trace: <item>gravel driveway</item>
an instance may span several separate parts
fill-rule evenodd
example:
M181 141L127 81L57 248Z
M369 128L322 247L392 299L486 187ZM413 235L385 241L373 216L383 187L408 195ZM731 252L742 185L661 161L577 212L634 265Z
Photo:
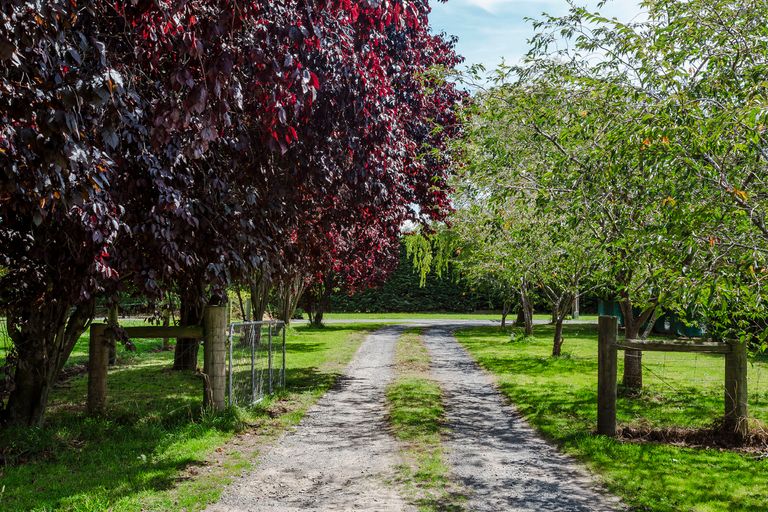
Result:
M206 509L212 512L259 511L411 511L415 509L403 500L394 482L394 469L398 462L398 449L386 422L385 388L393 377L394 346L404 326L392 326L380 330L366 338L348 367L342 381L315 404L295 430L282 436L275 446L262 455L255 469L229 485L220 502ZM467 491L467 511L602 512L623 509L619 500L604 493L584 469L541 439L506 402L487 375L453 337L451 328L481 323L452 321L450 325L424 321L426 329L424 338L432 358L433 376L445 390L447 423L451 433L445 441L453 478Z
M368 336L358 350L340 384L330 391L313 406L295 430L283 436L271 450L264 454L253 471L237 480L226 490L220 502L207 509L213 512L256 511L409 511L413 509L405 503L393 486L394 468L397 463L397 447L387 427L384 390L393 377L392 363L396 341L402 331L401 327L388 327Z
M446 418L450 433L446 442L454 477L468 492L467 510L482 512L514 511L599 512L621 509L620 502L602 492L591 477L577 464L540 438L504 399L494 386L491 379L475 362L453 336L448 326L426 330L424 338L432 359L433 375L445 392Z

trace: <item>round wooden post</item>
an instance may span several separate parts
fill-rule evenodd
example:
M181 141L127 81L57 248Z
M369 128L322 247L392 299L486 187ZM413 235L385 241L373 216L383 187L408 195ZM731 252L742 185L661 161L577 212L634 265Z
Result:
M612 316L599 316L598 351L598 393L597 430L598 434L614 437L616 433L617 371L617 335L618 327L617 318Z
M109 359L109 342L105 333L107 326L104 324L91 324L90 330L89 349L87 410L89 414L97 414L103 412L106 404L107 394L107 374Z
M725 407L724 428L728 431L733 432L739 437L743 438L747 436L749 430L748 419L747 390L747 359L746 344L736 341L728 342L732 350L725 355Z
M226 386L226 361L228 314L228 308L224 306L207 306L204 312L203 327L205 340L204 345L204 372L207 377L206 382L209 387L204 394L204 407L211 407L216 410L221 410L225 408Z

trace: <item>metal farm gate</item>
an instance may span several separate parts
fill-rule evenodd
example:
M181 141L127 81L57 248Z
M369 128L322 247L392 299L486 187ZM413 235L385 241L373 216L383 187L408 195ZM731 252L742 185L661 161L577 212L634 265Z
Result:
M270 321L240 322L230 324L228 338L228 362L227 366L228 390L228 404L244 406L256 404L277 390L285 388L286 348L286 331L284 321Z

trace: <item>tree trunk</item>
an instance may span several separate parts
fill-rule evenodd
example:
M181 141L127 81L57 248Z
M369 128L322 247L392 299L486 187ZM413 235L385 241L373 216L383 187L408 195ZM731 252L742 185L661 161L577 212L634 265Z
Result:
M619 304L624 317L625 333L625 339L631 340L640 338L640 331L643 325L650 320L656 309L656 305L653 304L642 311L639 316L635 316L634 313L631 300L625 295ZM635 391L642 389L642 352L637 350L625 350L624 359L624 372L622 382L625 388Z
M301 296L304 291L306 284L303 276L300 275L288 278L278 286L280 303L279 308L278 318L289 325Z
M623 386L627 389L637 391L642 390L642 352L638 350L624 350L624 371L622 380ZM640 324L634 315L632 303L627 297L620 302L620 306L624 320L625 334L625 339L630 340L637 339L639 334Z
M552 356L556 357L561 355L561 349L564 341L562 331L563 333L563 324L568 311L572 304L573 297L569 293L559 299L554 308L556 314Z
M163 312L163 324L162 322L163 327L170 327L170 308L165 308ZM167 352L170 348L170 339L166 337L162 341L162 350Z
M561 355L561 350L563 343L563 338L562 334L563 324L564 317L560 317L556 320L555 327L552 355L556 357Z
M510 310L510 303L508 302L504 302L502 306L501 324L501 328L505 328L506 326L506 320Z
M624 350L624 370L622 382L625 388L632 390L642 390L642 351L636 350Z
M250 284L251 313L251 319L254 321L262 321L268 305L271 286L271 279L262 272L259 273L253 277Z
M13 386L7 403L2 411L3 422L12 425L39 427L43 425L50 391L78 339L88 326L94 315L94 300L81 304L73 309L70 305L52 301L43 304L41 309L10 310L7 319L8 333L15 346L13 377Z
M529 299L527 292L527 286L525 285L521 287L520 297L521 295L521 310L523 311L524 331L525 335L529 336L533 334L533 311Z
M180 316L180 326L199 325L201 324L204 307L204 297L200 289L196 288L186 293L181 293ZM175 346L173 370L184 371L184 370L193 371L197 370L198 364L198 356L200 344L200 339L196 338L178 338Z
M241 319L246 322L250 320L246 307L243 300L241 291L239 285L236 289L236 293L238 300L240 310L241 314Z
M310 322L313 327L322 327L323 325L322 320L323 322L324 311L321 309L317 309L312 317Z
M198 366L198 359L200 340L195 338L178 338L175 348L173 370L182 371L195 371Z
M250 307L246 309L248 316L248 321L260 322L263 321L268 305L272 285L271 280L262 270L254 273L251 277L249 285L250 298L248 300ZM257 347L261 340L262 329L257 327L254 331L254 338L253 342ZM246 343L248 342L246 337L241 337L241 342Z
M651 333L653 329L655 323L657 319L658 308L654 308L653 312L649 319L647 320L645 329L643 331L640 335L641 339L647 339Z
M575 320L579 319L580 315L580 297L577 293L573 299L572 314L572 318Z
M332 289L329 283L324 283L321 295L317 301L316 301L314 313L311 318L311 325L315 327L321 327L323 319L324 313L330 309L330 300Z
M514 324L517 327L523 327L525 324L525 314L522 305L518 308L516 315L516 318Z
M119 313L118 306L119 305L115 304L110 307L108 313L108 325L114 328L119 327ZM117 350L116 351L117 344L113 339L109 346L108 364L112 366L116 364Z
M43 425L50 388L53 383L45 370L46 364L45 358L37 355L18 362L14 374L14 388L10 395L5 414L5 420L8 424L38 427Z

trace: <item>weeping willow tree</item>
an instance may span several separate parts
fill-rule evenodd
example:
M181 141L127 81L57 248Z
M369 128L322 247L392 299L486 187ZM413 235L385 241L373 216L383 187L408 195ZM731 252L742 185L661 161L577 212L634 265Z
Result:
M419 272L421 285L425 286L427 275L433 272L439 277L446 277L465 280L473 290L481 290L486 295L502 305L501 321L502 327L506 326L506 319L513 305L517 305L523 318L523 325L527 334L531 334L533 327L533 308L531 299L530 281L526 272L518 273L509 260L500 255L502 244L498 236L493 235L494 228L488 222L484 224L476 217L473 222L460 222L458 213L453 216L452 227L443 226L429 233L415 232L409 234L404 238L408 258ZM476 226L471 230L463 228L470 225Z

